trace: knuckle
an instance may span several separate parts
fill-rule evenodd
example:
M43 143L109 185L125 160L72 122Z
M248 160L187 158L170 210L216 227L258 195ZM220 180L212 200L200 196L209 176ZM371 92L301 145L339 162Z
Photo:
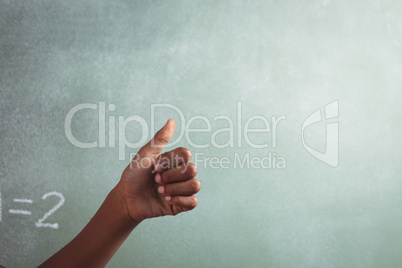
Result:
M168 139L162 136L158 136L156 137L155 138L155 139L158 143L162 144L166 144L170 141Z
M191 178L192 176L192 178L196 176L197 172L197 168L195 164L191 163L189 163L187 167L187 173Z
M176 149L178 153L182 158L183 156L183 161L186 162L190 161L190 160L192 156L190 150L186 149L188 148L183 147L179 147Z
M192 196L189 200L189 205L191 209L195 208L197 206L198 202L197 198L194 196Z
M197 179L193 179L192 181L191 179L191 190L193 193L197 193L200 189L201 187L200 183Z

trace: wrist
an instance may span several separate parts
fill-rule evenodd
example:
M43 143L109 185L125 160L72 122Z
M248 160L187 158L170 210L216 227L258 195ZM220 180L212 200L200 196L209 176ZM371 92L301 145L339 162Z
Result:
M113 198L116 210L115 209L116 216L122 224L124 226L134 226L138 225L141 221L136 220L130 215L130 211L125 196L122 191L120 186L120 182L119 184L117 184L115 188L113 188L109 195Z

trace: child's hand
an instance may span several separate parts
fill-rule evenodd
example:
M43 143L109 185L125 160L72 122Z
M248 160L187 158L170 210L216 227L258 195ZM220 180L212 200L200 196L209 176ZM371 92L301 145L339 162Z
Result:
M200 190L200 182L194 178L196 174L196 165L189 163L192 154L185 148L178 148L160 155L159 154L171 138L175 129L175 124L174 120L168 120L164 127L157 132L151 141L142 148L123 172L120 180L116 187L111 191L99 209L82 231L69 243L40 266L43 267L105 267L107 263L138 223L147 218L168 215L175 215L181 212L193 209L197 204L197 199L193 195Z
M158 131L148 144L141 148L122 174L121 179L117 187L126 204L128 214L134 221L139 222L147 218L169 215L175 215L181 212L190 210L196 207L198 201L194 194L198 192L201 186L199 181L195 177L197 169L195 165L189 162L191 155L190 151L185 148L178 148L160 155L160 153L173 135L175 128L175 121L170 119L163 128ZM156 173L152 173L155 169Z

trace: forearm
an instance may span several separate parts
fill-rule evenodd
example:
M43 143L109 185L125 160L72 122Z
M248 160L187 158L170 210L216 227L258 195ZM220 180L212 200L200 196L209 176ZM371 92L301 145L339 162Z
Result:
M109 194L99 209L94 216L82 231L68 244L39 267L104 267L132 231L138 224L129 217L123 200L115 188Z

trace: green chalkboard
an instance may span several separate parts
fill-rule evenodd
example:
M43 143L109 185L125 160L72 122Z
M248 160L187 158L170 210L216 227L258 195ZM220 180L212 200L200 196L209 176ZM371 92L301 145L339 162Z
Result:
M195 210L181 215L147 220L138 226L110 262L108 267L398 267L402 265L402 194L401 136L402 60L402 2L394 0L370 1L111 1L0 1L0 263L8 267L33 267L40 264L73 238L88 222L120 177L131 156L170 118L176 119L177 129L169 148L184 146L192 151L202 189L198 195L199 204Z

